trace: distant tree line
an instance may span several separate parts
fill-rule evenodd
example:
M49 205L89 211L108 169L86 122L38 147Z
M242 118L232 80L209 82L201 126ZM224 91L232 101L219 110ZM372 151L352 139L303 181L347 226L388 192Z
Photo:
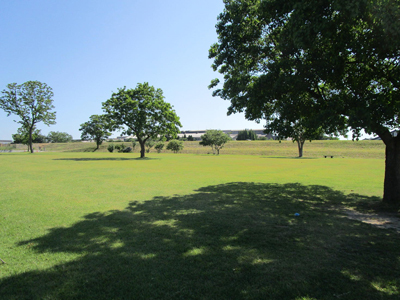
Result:
M236 140L257 140L258 138L256 133L252 130L244 129L246 130L239 131L238 135Z

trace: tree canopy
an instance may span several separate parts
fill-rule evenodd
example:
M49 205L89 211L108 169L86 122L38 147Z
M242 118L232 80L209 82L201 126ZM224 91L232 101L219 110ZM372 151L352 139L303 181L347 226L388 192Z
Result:
M212 149L214 155L216 150L218 156L221 148L222 149L224 146L231 138L221 130L207 130L205 134L201 136L202 141L199 142L200 145L205 146L210 146Z
M54 108L52 99L54 95L51 88L47 84L36 81L28 81L20 85L13 83L7 85L7 89L3 90L0 99L0 108L6 112L9 117L12 114L16 115L21 119L17 122L20 123L24 129L28 134L28 147L31 153L33 153L32 143L33 139L32 135L36 124L42 122L47 125L55 124L56 112L50 111Z
M118 125L122 125L126 126L124 133L131 135L135 135L141 147L141 157L145 158L145 144L148 139L155 139L160 135L176 137L180 127L182 126L178 117L170 104L164 101L163 91L160 89L156 89L146 82L142 84L138 83L135 89L128 89L125 87L112 94L111 98L103 103L103 108L108 118L112 120Z
M107 139L111 135L111 131L117 128L116 127L113 122L109 120L103 115L92 115L87 122L81 124L80 131L82 131L81 136L81 140L94 140L96 143L96 149L100 149L99 148L103 141Z
M218 87L219 79L214 79L209 88L217 88L213 94L231 102L228 113L244 112L247 119L259 121L266 118L266 127L271 129L281 121L295 122L300 119L307 120L307 125L312 131L320 127L327 133L342 131L347 125L353 132L353 136L358 137L362 129L369 133L374 133L381 137L386 146L386 165L384 191L384 202L400 204L400 139L389 134L393 130L399 128L400 98L399 80L400 70L400 0L358 0L354 1L338 0L296 0L292 1L266 0L225 0L225 9L219 16L219 20L217 26L218 42L210 47L209 57L214 59L213 68L223 74L223 87Z

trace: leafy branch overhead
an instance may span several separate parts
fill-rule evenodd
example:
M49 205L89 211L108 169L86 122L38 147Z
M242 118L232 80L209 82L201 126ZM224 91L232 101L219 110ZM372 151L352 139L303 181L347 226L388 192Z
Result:
M400 206L400 136L391 135L391 131L400 129L400 85L398 80L400 73L400 2L391 0L378 1L362 0L351 1L341 0L297 0L291 1L271 0L267 1L253 0L244 1L234 0L224 0L225 9L219 16L217 26L218 42L210 47L209 58L213 59L213 69L223 75L223 83L218 79L212 80L209 87L214 89L213 95L229 101L228 114L243 112L248 120L266 120L266 131L282 134L292 125L301 123L310 133L320 129L329 134L339 134L349 127L352 131L356 139L362 130L377 134L386 145L386 167L384 189L384 202Z

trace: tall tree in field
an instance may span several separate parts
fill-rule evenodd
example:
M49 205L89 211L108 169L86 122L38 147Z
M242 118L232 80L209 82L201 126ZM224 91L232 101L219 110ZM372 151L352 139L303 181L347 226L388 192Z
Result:
M96 141L96 150L98 150L103 141L107 139L111 135L111 131L115 130L116 128L113 121L109 120L103 115L92 115L87 122L81 124L80 131L82 131L81 136L81 140L92 140Z
M32 135L36 124L42 122L47 125L55 124L56 112L50 111L54 108L52 99L54 95L51 88L44 83L37 81L29 81L17 86L17 83L8 84L6 89L2 91L2 97L0 97L0 108L7 112L8 116L12 114L17 115L21 120L17 122L20 123L28 134L28 147L31 153L33 153L32 141L33 139Z
M400 205L400 136L394 137L390 131L399 129L400 99L400 0L325 0L297 0L291 1L269 0L225 0L225 10L220 14L217 26L218 42L210 48L209 57L214 59L213 68L224 75L223 87L215 90L214 95L230 101L229 113L244 111L246 118L258 120L275 115L278 119L281 112L290 112L302 107L301 117L321 127L328 133L341 130L345 124L353 130L353 137L358 137L362 128L368 133L376 133L386 145L386 156L383 201L388 204ZM217 87L219 80L215 78L209 87Z
M103 103L103 108L108 118L112 120L118 125L123 125L127 128L124 133L129 135L134 134L139 142L141 149L141 158L145 158L145 144L148 139L156 139L158 135L162 135L176 137L179 132L179 127L182 126L178 117L170 104L164 101L163 90L154 88L147 83L138 83L135 89L126 89L126 87L119 89L117 93L113 93L111 98Z

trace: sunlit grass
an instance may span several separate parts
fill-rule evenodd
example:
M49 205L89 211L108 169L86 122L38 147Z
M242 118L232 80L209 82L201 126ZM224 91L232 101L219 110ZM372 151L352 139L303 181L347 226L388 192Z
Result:
M400 260L400 240L398 232L378 228L346 218L339 208L349 206L357 208L358 203L374 203L379 201L382 194L384 159L336 158L297 159L289 158L272 158L265 155L207 155L150 153L147 160L137 159L137 154L99 153L55 153L0 154L1 179L0 200L0 256L7 264L0 264L0 299L338 299L394 299L399 296Z
M304 146L304 157L321 158L325 156L334 156L334 158L375 158L380 159L384 158L385 152L385 147L383 142L378 140L350 141L344 140L340 141L320 140L316 140L311 142L307 141ZM260 155L272 157L292 157L294 158L298 156L297 144L290 141L280 141L267 140L265 141L231 141L227 143L221 151L221 155ZM93 142L75 142L71 143L35 144L33 148L47 151L66 152L94 152L96 147ZM185 141L184 148L180 153L193 154L212 154L211 147L200 146L198 141ZM104 142L97 152L107 152L107 148L110 143ZM22 145L14 145L20 150L26 150L26 146ZM139 153L140 147L137 145L133 152ZM126 142L122 143L127 147L132 146L131 143ZM161 153L172 153L164 149ZM156 149L151 149L151 154L156 152ZM121 142L114 142L115 146Z

